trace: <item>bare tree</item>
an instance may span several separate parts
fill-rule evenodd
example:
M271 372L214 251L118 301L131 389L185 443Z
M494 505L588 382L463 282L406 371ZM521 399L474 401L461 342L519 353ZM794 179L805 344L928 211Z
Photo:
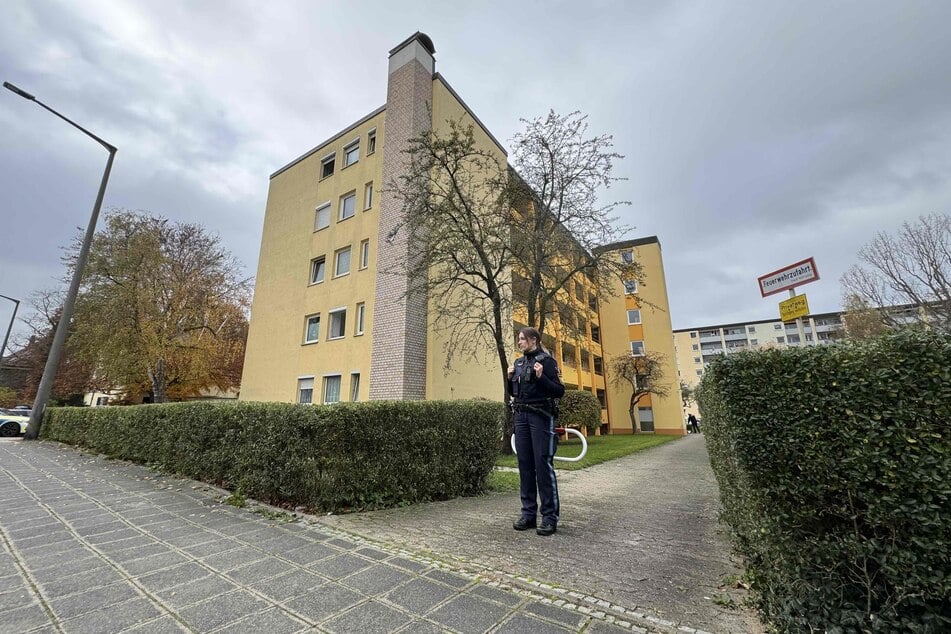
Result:
M627 279L640 279L642 270L637 262L625 262L598 248L621 240L630 229L619 222L616 211L619 206L631 204L625 201L602 202L599 197L621 178L613 176L614 161L624 157L613 150L611 135L588 136L587 116L576 111L563 116L550 111L546 117L522 121L526 127L513 138L513 205L515 209L515 272L524 279L515 296L516 306L525 310L528 324L544 333L549 320L557 316L563 331L584 335L576 330L586 322L590 305L588 297L580 297L574 285L586 278L597 295L611 292L618 285L605 282ZM578 301L570 300L573 293Z
M663 368L666 362L666 357L659 353L647 352L641 355L621 354L612 358L609 364L612 383L619 388L631 388L632 392L629 403L629 413L633 429L640 431L636 415L637 404L647 395L651 394L662 398L668 396L670 390L668 385L663 381L665 377Z
M881 232L857 254L862 263L852 267L840 279L846 300L854 296L853 302L862 302L869 307L881 309L892 306L909 304L920 310L901 313L891 310L878 310L881 320L889 327L900 327L912 321L924 322L941 329L951 329L951 215L933 214L920 217L913 225L906 222L895 237Z

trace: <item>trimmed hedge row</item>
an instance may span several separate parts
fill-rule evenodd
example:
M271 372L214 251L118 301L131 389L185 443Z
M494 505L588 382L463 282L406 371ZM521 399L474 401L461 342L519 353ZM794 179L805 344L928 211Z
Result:
M498 452L503 412L501 404L487 401L380 401L316 406L270 403L188 403L96 408L48 408L41 437L91 449L109 456L153 465L165 471L221 485L266 502L325 511L378 508L482 493Z
M951 627L951 440L951 336L933 333L904 332L872 340L809 348L740 353L720 359L707 370L697 392L712 466L718 479L726 521L733 527L735 548L744 556L758 606L767 622L784 632L950 631Z
M575 425L587 428L592 433L601 423L601 405L594 393L586 390L566 390L558 405L559 412L557 423L563 426Z

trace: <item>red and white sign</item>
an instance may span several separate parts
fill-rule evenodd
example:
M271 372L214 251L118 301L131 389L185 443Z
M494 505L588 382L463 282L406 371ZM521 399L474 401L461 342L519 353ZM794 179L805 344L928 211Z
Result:
M819 276L813 257L796 263L758 278L761 293L764 297L800 286L818 280Z

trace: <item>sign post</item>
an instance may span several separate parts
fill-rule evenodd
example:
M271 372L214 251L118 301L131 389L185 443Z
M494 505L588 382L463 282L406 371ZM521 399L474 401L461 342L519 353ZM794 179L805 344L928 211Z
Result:
M819 275L813 258L808 258L758 278L761 294L764 298L773 294L788 290L789 298L779 304L781 319L785 322L790 321L795 317L800 344L806 346L802 317L809 314L808 303L805 296L797 296L795 288L804 284L819 280Z

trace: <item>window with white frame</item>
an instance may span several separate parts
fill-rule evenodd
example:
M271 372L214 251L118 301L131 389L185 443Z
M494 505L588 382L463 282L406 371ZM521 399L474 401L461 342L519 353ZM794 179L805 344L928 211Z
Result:
M306 318L304 343L312 343L317 342L319 338L320 314L316 314L310 315Z
M330 203L326 203L317 208L315 214L315 223L314 230L317 231L329 227Z
M350 388L351 393L350 398L351 402L359 402L360 373L351 373Z
M367 155L374 154L376 147L376 129L374 128L369 131L367 135Z
M323 404L329 404L338 403L340 400L341 375L331 375L323 377Z
M366 240L361 241L360 250L360 260L359 269L365 269L368 267L369 253L369 239L364 239Z
M365 318L365 303L360 302L356 306L355 331L355 335L360 335L364 334Z
M316 284L324 281L326 265L326 260L325 256L321 256L312 260L311 261L310 284Z
M640 423L640 429L644 432L652 432L655 430L654 425L654 417L652 407L648 406L649 407L638 407L638 419Z
M307 378L302 378L298 379L298 403L303 404L312 404L313 400L313 395L314 377L309 377Z
M346 321L346 308L341 308L329 312L330 323L328 337L328 339L339 339L345 337Z
M321 180L330 176L334 173L335 163L335 153L331 153L331 154L325 157L321 161Z
M621 258L623 262L629 264L633 263L633 250L625 250L620 252Z
M637 280L624 280L623 282L625 294L632 294L637 293L638 287Z
M370 209L372 205L373 199L373 183L371 182L365 185L364 202L364 210Z
M641 339L641 341L630 341L631 353L634 356L644 356L644 343Z
M627 312L627 320L628 325L634 325L641 323L640 309L628 309Z
M344 147L344 167L347 167L355 163L359 160L359 139Z
M702 358L700 357L694 357L693 360L695 364L699 364L702 363Z
M351 193L341 198L340 203L338 221L344 220L354 216L355 210L355 193Z
M334 276L339 277L343 275L349 274L350 270L351 254L351 247L349 246L339 250L335 254L335 271Z
M693 338L697 338L697 332L690 332L690 337Z

